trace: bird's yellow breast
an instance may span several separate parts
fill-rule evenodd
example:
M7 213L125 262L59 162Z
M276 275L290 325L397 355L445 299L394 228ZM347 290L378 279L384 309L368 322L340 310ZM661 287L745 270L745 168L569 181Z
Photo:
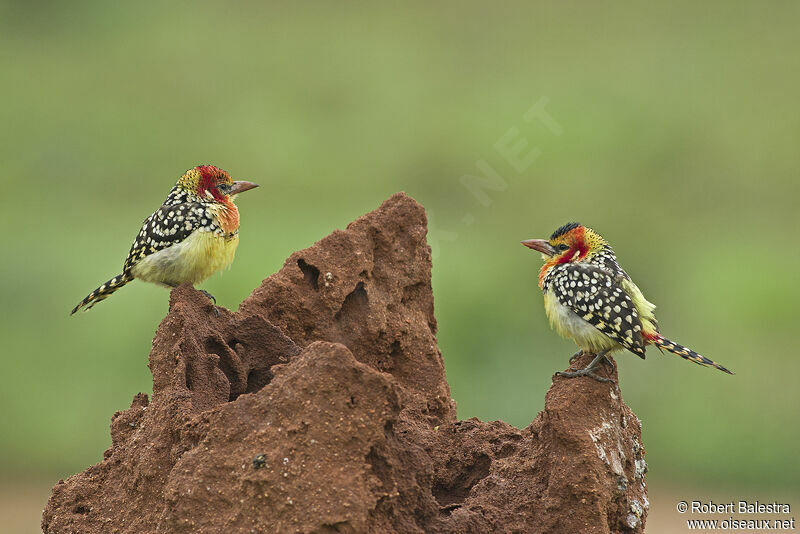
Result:
M175 286L187 282L194 284L201 282L217 272L227 267L232 263L238 243L238 234L228 235L221 235L206 231L197 230L183 241L145 257L133 267L133 273L136 278L149 282L171 286Z

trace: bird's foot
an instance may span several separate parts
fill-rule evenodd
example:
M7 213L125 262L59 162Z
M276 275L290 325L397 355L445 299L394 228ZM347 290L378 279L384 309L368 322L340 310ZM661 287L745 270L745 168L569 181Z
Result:
M604 356L601 361L603 364L608 366L611 372L612 371L613 372L615 368L614 364L608 356Z
M613 379L602 377L593 372L595 368L601 361L605 361L612 365L612 372L613 370L613 365L606 356L607 350L598 353L586 368L575 371L556 372L556 375L568 378L573 378L583 376L587 376L601 382L609 382L614 383ZM571 360L582 354L580 353L573 356Z
M211 300L213 304L213 310L216 317L220 317L220 313L219 310L216 305L216 300L214 296L207 291L202 289L198 290L201 292Z
M569 362L570 364L574 363L574 361L583 355L583 351L581 350L580 350L570 357Z
M561 376L567 378L572 378L584 376L587 376L601 382L608 383L612 383L615 381L613 379L602 377L596 374L590 368L586 368L577 371L561 372L557 372L556 375Z

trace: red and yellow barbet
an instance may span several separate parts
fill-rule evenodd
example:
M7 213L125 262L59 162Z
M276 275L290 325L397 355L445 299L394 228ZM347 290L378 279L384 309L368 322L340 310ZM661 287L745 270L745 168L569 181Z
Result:
M561 336L573 339L581 350L572 359L585 352L596 356L584 370L557 373L565 377L588 376L601 381L610 381L593 373L597 364L610 352L625 348L644 359L646 346L651 344L698 364L713 367L730 374L734 374L721 365L660 335L654 313L655 305L649 302L629 276L619 265L611 246L596 232L578 223L569 223L556 230L548 240L540 239L525 240L522 244L541 253L545 263L539 273L539 285L543 292L545 309L551 325Z
M186 171L172 189L161 207L145 220L131 247L121 273L91 292L72 310L72 314L81 309L87 310L132 280L137 279L173 288L185 282L197 284L231 264L238 243L239 213L234 201L236 194L255 188L257 184L245 181L233 181L226 171L210 165L202 165Z

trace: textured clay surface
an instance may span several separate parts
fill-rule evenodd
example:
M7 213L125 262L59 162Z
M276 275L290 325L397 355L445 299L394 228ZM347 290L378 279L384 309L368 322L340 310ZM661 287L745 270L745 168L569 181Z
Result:
M377 209L288 259L280 271L266 279L234 314L224 309L215 317L207 297L187 285L172 291L169 313L156 332L149 365L153 375L153 398L136 394L130 408L111 417L112 444L101 463L56 484L42 519L45 533L202 533L299 532L330 533L643 532L648 507L640 421L622 401L618 386L587 379L554 378L543 409L523 431L502 422L458 421L437 344L424 209L410 197L397 193ZM616 369L601 371L616 379Z

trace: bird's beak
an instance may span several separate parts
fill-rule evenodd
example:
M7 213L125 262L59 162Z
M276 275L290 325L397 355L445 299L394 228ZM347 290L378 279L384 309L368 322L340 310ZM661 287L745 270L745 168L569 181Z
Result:
M253 183L248 181L234 181L231 190L229 194L231 195L235 195L248 190L258 187L258 184Z
M522 241L520 243L527 247L540 252L548 256L552 256L555 254L555 250L546 240L538 239L531 239Z

